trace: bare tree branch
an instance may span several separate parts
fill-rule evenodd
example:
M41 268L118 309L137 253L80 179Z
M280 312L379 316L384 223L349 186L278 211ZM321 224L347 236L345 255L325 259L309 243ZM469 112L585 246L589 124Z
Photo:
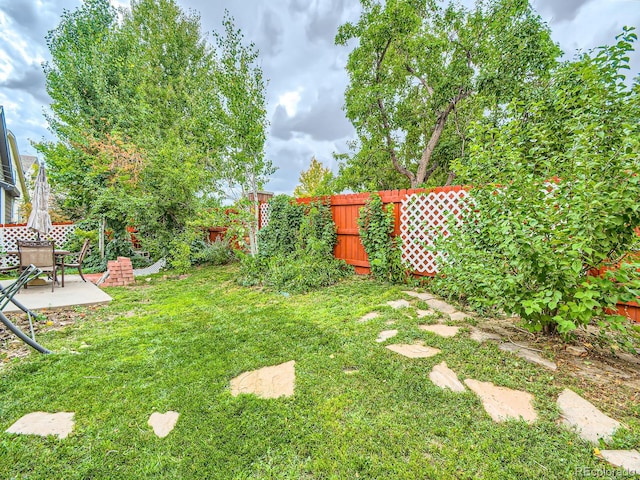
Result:
M378 98L377 102L379 111L380 111L384 127L387 146L394 168L399 172L408 178L412 186L415 184L415 175L400 163L398 160L391 135L391 130L386 111L382 99Z
M423 77L419 76L415 70L411 65L407 63L405 66L406 66L407 71L419 80L420 82L425 88L429 94L429 96L433 96L434 94L434 90L427 82Z
M460 101L469 96L473 92L470 90L464 90L460 89L459 92L438 115L435 126L433 130L430 138L420 160L417 173L414 178L415 185L412 181L412 187L415 187L421 184L428 178L427 171L434 150L443 132L448 117L451 112Z

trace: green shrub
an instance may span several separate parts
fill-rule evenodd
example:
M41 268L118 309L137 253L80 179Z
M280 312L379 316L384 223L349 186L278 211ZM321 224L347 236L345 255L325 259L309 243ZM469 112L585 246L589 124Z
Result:
M286 293L301 293L333 284L352 273L352 269L342 261L334 258L333 251L337 238L335 225L328 205L317 202L307 206L294 203L289 197L283 195L272 198L269 225L260 231L259 255L255 256L241 253L239 282L244 286L263 285Z
M501 126L477 124L468 160L455 166L459 177L474 186L463 224L453 226L450 237L441 238L437 248L444 253L439 282L441 288L480 307L496 307L510 314L519 314L532 330L566 333L594 322L603 327L625 330L629 323L625 318L611 313L618 301L635 300L640 292L637 265L627 265L599 277L589 276L590 271L612 265L634 250L637 240L634 228L640 225L640 127L637 120L640 109L640 89L627 87L619 74L628 61L627 54L635 35L626 34L615 47L601 47L594 56L585 55L577 61L564 64L554 72L552 81L525 105L513 104L506 109L507 119Z
M220 239L216 239L215 241L210 243L202 242L198 242L191 245L191 265L223 265L231 262L235 258L228 241Z
M304 210L303 206L298 204L291 198L285 195L277 195L269 201L270 209L269 222L267 226L261 229L258 235L259 250L259 254L266 257L270 257L278 255L288 255L294 253L299 243L299 238L300 228L304 214Z
M395 283L405 282L407 278L406 268L402 264L400 244L400 239L393 235L395 220L393 209L393 205L389 205L385 208L379 194L373 193L365 206L360 209L360 214L357 221L358 222L360 238L368 257L372 275L378 279Z

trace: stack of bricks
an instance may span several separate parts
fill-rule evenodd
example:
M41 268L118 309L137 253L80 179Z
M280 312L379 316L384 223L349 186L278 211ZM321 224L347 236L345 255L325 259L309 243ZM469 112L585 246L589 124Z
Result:
M124 286L134 282L134 277L132 264L130 258L124 257L118 257L118 259L114 261L108 261L108 265L107 268L109 272L109 277L100 285L105 287L116 286Z

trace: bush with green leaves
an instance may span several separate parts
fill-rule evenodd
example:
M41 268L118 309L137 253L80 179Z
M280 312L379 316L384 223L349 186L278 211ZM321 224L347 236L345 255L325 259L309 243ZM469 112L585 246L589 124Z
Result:
M212 242L206 242L202 241L194 242L191 246L191 255L190 259L192 265L224 265L229 263L234 260L235 257L228 241L224 239L217 239Z
M402 263L400 244L400 239L393 235L395 223L395 219L392 203L385 208L380 196L374 192L365 206L360 209L360 214L357 221L358 222L360 238L368 257L372 275L381 280L397 283L407 281L407 272Z
M436 286L481 308L497 308L509 314L518 314L532 330L566 333L596 321L604 333L605 326L624 330L629 323L624 317L611 314L617 302L635 300L640 292L638 265L628 263L601 276L589 276L590 272L617 263L636 249L637 237L634 228L640 226L640 84L636 81L630 88L622 74L636 35L626 28L615 46L604 47L562 65L553 73L551 81L533 92L525 104L509 104L503 125L477 124L470 150L470 159L455 166L459 178L473 186L464 221L456 226L451 223L451 235L440 239L436 248L444 253Z
M271 209L269 224L260 231L259 255L240 254L240 282L244 285L263 285L286 293L301 293L333 284L352 273L352 269L341 260L336 259L332 253L337 240L336 229L329 206L320 202L303 205L284 195L280 195L270 200Z
M270 199L269 203L270 209L269 220L268 225L262 228L258 234L259 248L259 252L261 256L268 257L279 255L291 255L296 249L299 242L299 232L304 214L304 207L294 201L286 195L277 195Z

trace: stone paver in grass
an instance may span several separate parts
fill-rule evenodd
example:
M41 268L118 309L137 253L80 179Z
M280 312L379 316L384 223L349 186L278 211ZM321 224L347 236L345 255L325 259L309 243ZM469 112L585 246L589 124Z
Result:
M387 304L388 305L394 309L406 308L410 307L410 303L406 300L402 299L397 300L393 301L388 301Z
M401 292L407 295L418 299L423 301L430 300L435 298L432 294L428 293L421 293L413 291L403 291Z
M430 310L426 310L416 309L417 317L418 318L422 318L426 316L433 316L437 314L434 310L428 309Z
M355 367L344 367L343 370L344 373L350 375L357 373L359 370Z
M514 353L518 356L529 362L538 364L548 369L553 371L557 370L557 365L553 362L544 358L540 355L534 351L528 349L522 346L511 343L503 343L499 345L499 349L503 351Z
M444 325L442 324L436 324L434 325L420 325L417 327L421 330L433 333L442 337L448 338L452 337L456 335L460 329L460 327Z
M459 380L456 373L448 367L444 360L441 364L435 365L429 375L430 380L437 386L443 389L448 388L454 392L463 392L466 390L463 384Z
M557 404L561 412L562 420L564 424L576 429L577 433L584 439L597 445L599 438L602 438L605 442L609 442L617 429L621 426L619 422L607 416L600 411L592 404L571 390L566 388L558 397Z
M409 358L428 358L438 354L442 351L434 347L429 347L419 344L394 344L386 346L386 348L394 352Z
M457 311L456 312L450 313L449 316L452 321L462 321L467 319L468 318L472 318L471 316L463 312Z
M501 336L497 334L488 332L474 327L472 327L471 330L470 338L475 341L479 343L484 343L485 341L492 340L499 341L501 340Z
M432 298L425 301L430 308L447 314L452 314L458 311L456 308L444 301L436 298Z
M379 312L375 311L368 313L359 319L358 322L363 323L376 318L380 316Z
M530 393L497 386L490 382L483 382L472 379L466 379L464 382L471 390L479 396L483 404L485 410L495 422L501 422L510 419L522 419L529 423L533 423L537 418L537 414L532 403L534 397Z
M394 329L395 330L387 330L380 332L376 340L376 342L381 343L397 335L398 334L398 330Z
M40 435L41 436L56 435L61 439L66 438L72 431L74 424L74 412L59 412L55 413L39 412L33 412L23 416L6 430L7 433Z
M163 414L158 412L154 412L148 420L148 425L152 427L155 433L159 438L163 438L167 436L174 428L176 424L180 414L174 411L168 411Z
M600 453L605 460L614 466L622 468L629 474L640 474L640 453L636 450L601 450Z
M295 372L295 361L290 361L285 363L273 366L264 367L260 369L243 373L231 380L231 392L234 397L240 394L254 394L262 398L278 398L282 396L290 396L294 394Z

